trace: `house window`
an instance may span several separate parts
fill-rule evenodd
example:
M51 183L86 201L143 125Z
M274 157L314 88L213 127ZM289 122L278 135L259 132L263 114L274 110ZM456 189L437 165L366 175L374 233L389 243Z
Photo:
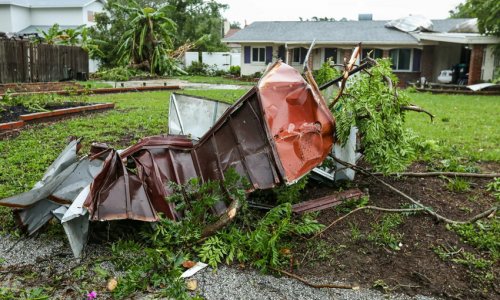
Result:
M252 62L265 62L265 47L254 47L256 48L252 48Z
M383 57L383 52L381 49L365 48L366 49L362 49L361 58L362 59L363 59L369 56L369 57L374 59L378 59Z
M411 65L413 53L413 49L394 49L390 51L390 57L392 61L392 68L393 70L404 71L410 71L411 69Z
M295 63L299 64L303 63L303 61L307 53L307 49L303 48L294 48L293 51L293 55L292 62Z
M87 18L88 22L95 22L95 12L93 11L87 11Z
M334 63L337 62L337 48L325 48L324 53L325 51L325 55L324 60L325 62L331 59Z

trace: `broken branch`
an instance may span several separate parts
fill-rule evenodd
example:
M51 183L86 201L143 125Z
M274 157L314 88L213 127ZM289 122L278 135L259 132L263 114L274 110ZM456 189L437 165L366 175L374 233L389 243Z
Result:
M416 205L421 208L427 213L434 217L439 221L443 221L450 224L467 224L472 223L480 219L488 216L494 213L498 210L498 206L494 206L487 210L465 221L460 221L452 220L441 215L435 212L430 208L424 205L420 202L414 199L405 193L394 187L376 176L372 173L363 168L349 163L341 160L334 156L331 156L335 161L354 170L356 170L362 173L370 176L390 189Z
M350 215L356 212L367 209L388 212L396 212L400 213L405 212L411 212L422 211L425 209L423 208L419 208L397 209L385 208L374 206L362 206L364 207L359 207L353 210L332 222L327 226L310 238L308 239L310 240L315 238L320 235L327 230Z
M454 177L461 177L484 178L495 178L500 177L500 173L474 173L452 172L425 172L421 173L413 172L406 172L386 174L381 173L377 172L378 173L371 173L376 176L395 176L418 177L435 177L439 176Z
M241 205L240 201L236 198L233 198L228 195L232 201L227 209L220 217L216 222L209 225L204 228L201 235L202 239L210 236L214 234L219 230L224 227L231 222L235 217Z
M431 119L431 121L432 123L435 116L426 110L418 106L414 105L409 105L407 106L401 106L401 109L404 110L419 112L427 114Z
M314 284L309 282L303 278L299 276L289 272L271 267L271 269L282 274L286 275L299 281L303 283L308 286L315 288L329 288L348 289L359 289L359 286L355 285L332 284Z
M360 50L361 44L358 44L358 45L354 50L352 54L348 64L346 66L344 71L340 89L337 95L330 105L328 106L331 110L340 98L345 88L346 82L355 63L360 53Z

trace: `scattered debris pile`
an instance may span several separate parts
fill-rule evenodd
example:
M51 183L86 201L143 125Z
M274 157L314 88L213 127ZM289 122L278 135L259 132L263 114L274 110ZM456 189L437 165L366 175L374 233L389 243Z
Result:
M120 152L102 144L94 144L88 156L78 159L78 151L81 147L80 140L72 140L33 189L22 194L1 200L0 205L18 208L15 212L19 223L32 235L54 216L61 220L75 256L80 257L87 239L89 221L102 221L129 219L151 222L157 221L160 213L173 220L182 219L182 213L175 210L175 205L164 200L172 193L168 183L185 184L190 178L197 177L203 182L211 180L223 180L225 172L232 168L250 183L250 190L271 188L278 185L294 183L321 163L330 152L334 143L334 120L312 76L307 76L308 82L293 68L279 61L271 66L256 86L223 113L215 107L212 114L199 114L190 122L211 128L199 137L187 127L180 114L173 116L171 111L172 122L179 123L177 135L164 135L148 137ZM236 200L229 199L214 206L213 211L220 219L212 225L212 230L222 226L235 215L239 205ZM193 134L194 140L187 136L178 134ZM207 117L206 124L197 121Z

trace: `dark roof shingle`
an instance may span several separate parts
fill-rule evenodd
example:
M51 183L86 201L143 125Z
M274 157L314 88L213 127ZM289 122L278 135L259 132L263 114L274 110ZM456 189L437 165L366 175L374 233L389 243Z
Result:
M368 43L393 43L418 44L418 42L412 35L398 30L384 27L387 21L337 21L333 22L327 21L312 22L294 21L264 21L262 22L255 22L236 33L230 37L224 39L225 42L294 42L298 43L302 42L306 43L316 39L317 43L325 42L348 43L355 43L359 42ZM443 20L433 20L434 31L445 32L449 30L454 26L464 21L466 19L447 19Z

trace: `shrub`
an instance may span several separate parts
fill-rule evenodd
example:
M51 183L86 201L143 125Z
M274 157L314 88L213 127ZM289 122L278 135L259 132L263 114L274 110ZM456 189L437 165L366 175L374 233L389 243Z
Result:
M116 81L128 81L132 76L136 75L137 71L134 70L127 67L115 67L115 68L99 70L95 75L98 78L103 80Z
M339 76L340 76L340 72L336 69L332 67L331 68L330 62L331 64L331 60L329 60L322 64L322 65L320 69L315 72L314 76L318 86L320 86L325 83Z
M186 68L186 72L190 75L207 75L209 72L209 65L204 63L200 62L193 61L190 66Z
M241 67L239 66L230 66L229 70L229 74L233 75L234 76L240 76L241 72Z

